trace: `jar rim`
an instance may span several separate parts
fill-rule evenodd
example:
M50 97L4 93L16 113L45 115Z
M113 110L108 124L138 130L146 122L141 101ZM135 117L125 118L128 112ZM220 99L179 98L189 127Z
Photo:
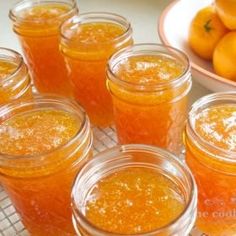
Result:
M187 214L192 213L196 211L197 203L197 187L193 176L188 166L183 163L173 154L163 149L156 146L141 144L128 144L126 145L119 145L112 148L106 150L98 154L83 167L76 177L74 181L71 195L73 212L78 216L83 223L88 226L94 231L101 233L98 235L104 235L104 233L110 236L120 236L126 234L113 233L103 230L99 228L90 222L84 215L81 211L79 206L76 203L76 194L78 189L79 189L78 185L81 184L80 178L86 173L86 168L91 165L90 169L96 167L104 165L106 160L110 162L114 161L116 155L128 153L130 151L135 150L145 152L150 154L154 154L157 159L157 154L164 158L167 158L168 161L174 161L184 172L188 180L190 186L189 197L183 210L180 215L179 215L173 220L164 226L145 233L139 234L128 234L134 236L147 236L154 235L168 229L173 226L174 226L181 220L186 217ZM99 157L100 161L98 166L96 162ZM176 173L172 173L173 177ZM125 157L121 156L120 159Z
M66 148L72 144L78 139L82 139L86 134L86 130L90 129L90 125L89 120L86 113L82 107L76 102L70 99L56 95L52 95L46 94L48 95L34 95L33 99L24 98L20 100L20 102L16 100L8 103L9 104L4 105L0 108L0 112L1 116L3 116L8 113L13 111L18 108L20 108L26 106L30 106L34 104L54 104L66 106L68 107L73 106L76 111L79 112L82 118L81 121L81 125L75 135L72 137L65 143L51 150L43 152L38 154L22 155L15 155L3 153L0 153L0 160L4 161L11 160L21 160L26 158L29 159L40 159L40 157L48 156L53 153L61 150ZM49 107L51 106L47 106L47 108Z
M194 121L197 114L199 114L198 111L200 108L200 112L205 109L210 107L215 104L213 103L222 102L217 104L224 104L224 102L228 102L231 101L235 103L236 101L236 92L234 91L228 91L226 92L220 92L207 95L199 99L193 104L189 113L188 118L186 129L187 136L194 140L194 144L196 145L208 153L211 158L213 158L217 160L221 160L225 162L236 164L236 151L230 151L219 147L208 142L201 137L196 131L194 127ZM218 154L211 152L211 150L216 150Z
M61 24L60 29L60 33L63 40L71 40L71 38L66 36L64 30L65 27L70 24L73 25L88 23L85 21L92 22L98 22L102 20L108 20L111 22L125 26L125 31L120 35L109 41L109 44L112 40L112 42L121 41L124 37L124 39L130 36L132 32L132 28L130 22L124 17L118 14L110 12L106 12L100 11L102 12L98 12L94 11L96 12L88 12L77 15L74 16L66 20ZM99 44L105 44L108 42L99 42Z
M187 55L182 51L172 46L155 43L139 43L127 47L120 50L113 54L109 59L107 65L107 69L106 71L108 80L109 80L125 88L136 91L148 92L168 90L171 87L178 87L190 80L190 61ZM181 57L184 62L185 60L184 70L181 75L172 80L161 82L154 84L146 85L123 80L118 77L113 71L113 67L123 60L125 58L130 57L134 55L164 55L171 56L173 55L169 52L173 52L173 54L176 54ZM165 50L165 52L161 52L161 50ZM178 57L173 57L176 58Z
M28 70L28 69L24 62L22 55L16 51L12 49L1 47L0 48L0 59L5 56L7 60L13 58L15 55L15 59L19 61L15 70L5 78L0 81L0 85L2 83L4 83L10 80L19 72L23 65L25 65L27 72ZM10 55L11 54L13 55Z
M26 19L23 17L17 16L16 12L18 11L19 12L35 5L41 5L49 3L63 3L71 6L71 7L68 11L64 13L54 17L46 20L46 22L52 22L56 20L54 19L63 19L68 15L69 15L77 8L77 4L75 0L39 0L41 1L35 0L21 0L14 4L13 6L9 11L9 18L14 22L20 21L21 22L29 23L33 23L37 25L43 23L45 23L45 19L43 20L39 19L41 18L33 19Z

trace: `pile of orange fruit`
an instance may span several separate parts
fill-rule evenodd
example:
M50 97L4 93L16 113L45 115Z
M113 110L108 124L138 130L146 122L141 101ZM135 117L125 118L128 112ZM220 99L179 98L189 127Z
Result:
M208 60L212 60L213 66L215 73L223 77L231 80L236 81L236 0L215 0L212 5L210 5L202 9L200 9L194 17L190 25L188 37L188 41L191 48L197 55L204 59Z

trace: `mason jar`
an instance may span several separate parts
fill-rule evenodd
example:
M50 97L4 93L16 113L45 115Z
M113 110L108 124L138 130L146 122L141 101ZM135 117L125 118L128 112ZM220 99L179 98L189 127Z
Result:
M128 46L133 43L132 36L132 31L130 23L123 17L114 13L94 12L81 14L66 21L61 27L61 40L60 47L65 59L68 68L70 80L73 82L74 98L84 107L90 118L92 123L98 126L106 127L113 123L113 114L111 97L106 89L106 67L108 59L112 54L120 49Z
M40 96L33 99L12 102L0 108L0 116L2 119L0 123L0 182L10 198L24 225L31 235L57 235L64 236L75 235L71 219L72 212L70 205L71 200L70 196L73 180L78 172L91 156L92 135L88 118L84 111L76 102L59 97L49 96Z
M236 92L224 92L211 94L201 98L194 103L188 117L185 134L186 152L186 161L196 180L199 189L198 198L198 213L197 226L204 232L210 235L218 236L227 235L235 235L236 233L236 171L236 114Z
M121 144L136 143L141 143L155 145L159 146L180 155L183 146L182 139L182 134L187 114L187 110L188 94L191 88L191 79L189 59L184 53L174 48L162 45L154 44L138 44L116 52L109 60L107 71L107 87L112 97L113 102L114 116L118 139Z
M197 190L196 185L191 173L186 165L182 164L174 155L162 149L152 146L137 144L118 146L100 153L85 165L76 178L72 191L72 199L73 221L74 226L78 235L85 236L114 236L123 235L156 236L163 235L168 236L175 235L188 236L194 224L197 212Z
M19 53L11 49L5 48L0 47L0 78L1 76L0 85L0 105L2 105L13 100L21 98L28 98L32 97L32 93L30 75L29 77L27 66L26 66L22 57Z
M9 13L9 16L13 23L13 30L18 37L28 66L35 86L38 92L43 93L52 93L62 95L68 97L72 96L72 86L68 78L68 74L66 68L63 57L59 50L59 37L60 33L59 28L60 24L65 20L78 13L78 9L75 0L23 0L13 6Z

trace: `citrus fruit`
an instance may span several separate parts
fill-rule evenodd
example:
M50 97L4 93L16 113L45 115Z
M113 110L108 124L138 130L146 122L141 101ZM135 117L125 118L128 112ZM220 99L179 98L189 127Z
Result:
M236 81L236 64L235 66L236 58L236 31L232 31L225 35L219 42L216 47L214 51L213 58L213 65L216 73L219 75L228 79Z
M220 18L226 27L231 30L236 30L236 0L215 0L215 2L216 10Z
M227 33L227 29L222 22L218 16L213 6L207 6L199 11L193 19L190 26L188 38L188 41L191 48L196 54L203 58L208 60L212 59L214 49L219 40L223 37L223 35Z

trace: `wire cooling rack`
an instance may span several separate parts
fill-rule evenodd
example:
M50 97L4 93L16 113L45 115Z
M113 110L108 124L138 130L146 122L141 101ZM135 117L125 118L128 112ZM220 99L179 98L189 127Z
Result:
M0 185L0 236L29 236L29 234L22 223L19 217L8 196L5 192L3 188ZM116 145L117 141L116 133L114 127L108 127L104 129L100 129L100 128L95 127L93 128L94 138L94 142L93 146L94 152L95 154L104 150L108 148L110 148ZM190 236L210 236L205 234L201 233L196 229L194 229Z

